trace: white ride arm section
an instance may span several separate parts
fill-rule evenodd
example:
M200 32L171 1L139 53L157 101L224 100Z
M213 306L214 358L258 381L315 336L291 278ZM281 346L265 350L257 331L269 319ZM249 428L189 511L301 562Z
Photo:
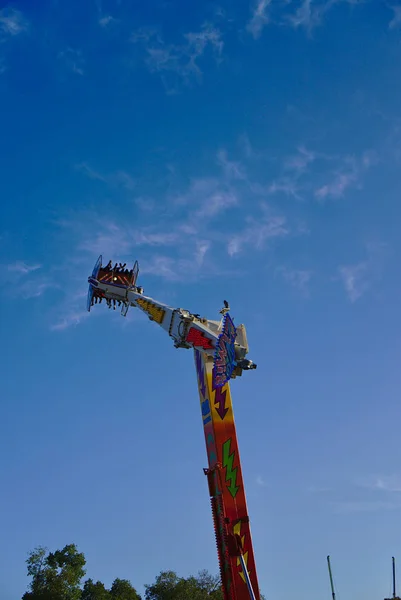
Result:
M223 325L223 320L217 321L203 318L184 309L171 307L143 294L143 289L135 285L123 285L118 278L109 276L107 280L103 273L103 278L89 277L89 282L94 290L94 296L101 299L105 299L110 306L122 305L122 313L125 317L129 306L136 307L140 309L153 321L166 331L173 340L176 348L193 348L201 350L210 356L214 357ZM241 375L243 369L255 368L252 362L244 359L249 350L247 342L245 328L242 324L236 328L237 333L235 343L235 357L237 365L231 377ZM228 309L224 309L220 312L224 315Z
M148 318L162 327L173 339L175 347L192 348L197 348L213 356L217 342L221 323L199 318L185 309L171 307L143 294L141 288L121 286L112 282L103 282L92 279L90 283L109 300L122 302L125 307L132 306L140 309L147 314Z
M130 289L127 298L130 305L139 308L148 315L148 318L161 326L173 339L175 347L194 348L199 348L212 356L218 339L218 327L219 323L215 324L210 322L205 319L201 319L184 309L171 307Z

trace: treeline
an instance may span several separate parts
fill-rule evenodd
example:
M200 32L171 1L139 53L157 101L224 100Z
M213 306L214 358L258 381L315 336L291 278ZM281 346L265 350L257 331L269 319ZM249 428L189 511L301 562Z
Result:
M86 562L84 554L79 552L75 544L70 544L55 552L49 552L43 547L37 548L29 554L27 561L27 568L30 579L29 590L23 595L22 600L143 600L129 580L116 578L109 590L101 581L84 580L86 573L85 566ZM145 600L223 600L219 577L211 575L206 571L201 571L197 576L186 578L179 577L174 571L160 572L153 583L145 586Z

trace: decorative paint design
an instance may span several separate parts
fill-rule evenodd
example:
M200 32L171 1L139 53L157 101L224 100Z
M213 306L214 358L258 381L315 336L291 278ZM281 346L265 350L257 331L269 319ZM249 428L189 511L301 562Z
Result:
M216 388L213 386L215 393L214 404L217 413L222 420L224 419L228 411L228 409L225 404L226 400L226 391L223 390L222 387L216 387Z
M195 327L191 327L186 338L187 342L192 344L196 347L207 349L213 349L213 344L211 340L201 331Z
M244 548L245 544L245 540L246 536L245 535L241 535L241 522L238 522L238 523L234 525L233 530L234 534L238 536L241 542L241 547ZM248 563L248 551L247 551L243 553L243 557L245 565L249 574ZM244 575L242 568L240 568L239 573L244 582L245 584L246 582L245 573ZM241 561L239 557L237 559L237 567L241 567Z
M237 481L237 468L233 468L235 456L235 452L230 453L231 439L228 439L223 445L223 467L225 470L225 479L227 484L228 482L227 488L234 499L240 487L236 485Z
M136 302L157 324L162 324L165 314L165 310L146 299L142 298L137 298Z
M235 349L236 329L232 320L228 313L224 317L222 331L218 339L214 357L213 380L214 387L221 387L230 379L236 365L235 354Z

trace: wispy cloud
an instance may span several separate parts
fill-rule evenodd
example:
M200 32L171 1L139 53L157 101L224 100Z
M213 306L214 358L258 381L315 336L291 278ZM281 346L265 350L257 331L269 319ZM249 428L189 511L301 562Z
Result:
M19 298L27 300L40 297L44 295L47 290L59 288L58 284L49 274L45 272L42 265L38 263L28 263L24 261L18 260L5 266L4 272L6 281L12 285L5 287L7 293L11 295L18 295Z
M351 513L378 512L400 510L401 508L401 502L371 501L345 501L343 502L337 502L332 505L335 512L344 514Z
M196 217L201 218L207 217L208 219L216 216L225 210L236 205L238 203L238 199L236 195L233 191L218 189L217 185L215 190L210 192L202 205L196 213Z
M389 24L389 29L395 29L400 27L401 25L401 5L394 5L389 7L393 12L393 17Z
M262 32L264 28L269 22L269 16L268 11L272 0L257 0L253 4L251 15L251 17L247 25L247 30L256 40L260 37Z
M79 325L84 320L89 316L89 312L83 309L81 310L73 310L67 310L66 314L61 315L55 323L51 325L50 329L53 331L63 331L71 327Z
M381 475L374 477L364 479L357 482L360 485L373 491L383 492L388 493L401 493L401 474L394 474L392 475Z
M211 242L207 240L196 241L196 250L195 257L196 263L200 266L203 264L206 253L208 252L211 246Z
M347 157L343 162L343 166L335 172L330 182L318 187L315 191L315 197L320 200L324 200L330 198L338 198L343 197L346 191L352 187L360 187L364 173L378 162L378 158L376 153L372 151L365 152L359 159L352 157Z
M264 479L261 475L258 475L256 478L256 484L260 487L266 487L267 485L267 484Z
M98 22L101 27L105 28L107 27L114 22L116 22L116 19L110 15L106 15L99 18Z
M308 33L311 33L312 29L321 23L322 16L328 9L331 6L332 2L327 2L319 6L312 5L312 0L303 0L294 13L287 16L288 20L292 26L296 28L300 27L304 27Z
M126 190L131 191L135 190L137 186L137 182L130 174L125 171L121 170L114 173L106 174L100 172L94 169L85 162L75 165L75 168L90 179L97 180L112 186L125 188Z
M293 170L299 175L303 174L307 169L309 165L313 163L316 159L316 153L308 149L304 146L299 146L297 154L289 157L285 160L284 167L287 170Z
M258 219L248 216L246 219L247 225L243 231L232 236L228 243L227 249L229 256L233 257L239 253L246 246L261 250L264 246L266 241L287 236L290 232L288 227L286 218L282 215L273 214L272 210L266 205L262 203L262 216Z
M34 264L30 265L22 261L17 261L13 263L12 263L7 266L7 271L23 274L25 275L37 270L41 268L41 264Z
M99 180L105 182L108 180L101 174L89 166L87 163L83 162L76 165L75 166L76 169L80 171L88 177L92 179Z
M383 261L387 247L386 244L378 243L373 244L368 244L366 250L366 260L353 264L340 266L338 270L341 279L347 294L351 302L355 302L365 294L376 280L380 277Z
M216 59L220 60L224 45L221 32L218 28L210 24L205 24L200 31L184 34L184 44L167 44L157 32L150 30L140 30L134 33L131 39L135 44L139 42L144 45L146 54L145 62L151 72L160 74L167 92L172 93L177 93L177 83L180 81L187 85L194 81L200 82L202 78L202 72L199 62L209 48ZM179 79L173 80L167 76L171 74Z
M217 162L222 168L225 175L228 179L241 180L246 180L246 174L244 166L239 162L229 160L227 151L223 149L218 151L217 158Z
M318 485L312 485L307 488L307 492L313 494L324 494L329 493L333 491L333 489L328 486Z
M291 269L287 267L283 266L277 267L277 271L287 283L300 291L303 295L308 296L309 294L309 284L312 277L312 271L299 269Z
M174 199L175 204L184 205L190 207L190 218L192 221L206 218L211 219L219 215L224 211L240 204L240 189L237 184L243 182L247 181L246 173L243 165L239 162L229 160L226 150L222 149L217 154L217 163L220 167L222 172L220 177L202 177L192 179L188 188L185 192L177 195Z
M3 36L16 36L27 30L28 26L27 22L22 13L19 11L10 7L6 7L0 10L0 32Z
M58 288L60 286L56 283L46 278L42 278L42 280L32 281L26 281L21 284L20 287L21 294L24 299L38 298L44 295L45 292L50 289Z
M264 189L265 192L270 195L277 194L283 194L286 196L291 196L297 200L301 200L300 188L297 182L293 179L288 178L284 177L274 181L265 188Z
M66 66L69 70L78 75L83 76L84 74L84 66L85 62L83 58L81 50L68 47L66 50L59 52L58 57Z
M160 247L173 245L177 240L177 233L169 230L161 231L156 231L150 227L144 228L132 228L108 219L102 219L96 215L92 224L90 238L86 234L79 244L80 249L87 252L93 256L104 253L111 257L117 255L126 256L134 252L137 247L141 246Z
M339 267L339 272L347 294L351 302L354 302L364 295L364 293L370 288L370 282L368 278L369 268L368 262L361 262L353 265L343 266Z

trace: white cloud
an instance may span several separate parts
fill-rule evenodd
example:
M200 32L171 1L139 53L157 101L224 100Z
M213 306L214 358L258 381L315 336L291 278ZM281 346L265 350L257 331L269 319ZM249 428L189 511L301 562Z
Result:
M139 30L132 35L131 41L144 44L147 57L145 61L150 71L161 75L167 92L176 94L178 81L188 84L194 80L200 82L202 75L202 71L199 65L199 61L209 48L215 57L220 60L224 45L220 30L207 22L200 31L184 34L185 44L166 44L159 33L153 30ZM174 75L179 79L173 80L168 77L169 73Z
M401 502L372 501L348 501L344 502L333 503L334 512L347 514L348 513L373 512L381 512L386 511L401 510Z
M135 197L134 202L139 209L144 212L152 212L155 208L155 201L151 198L140 196L136 198Z
M266 188L266 193L270 195L277 194L281 193L287 196L291 196L296 199L300 199L301 197L299 193L299 187L296 182L287 178L283 178L273 182Z
M107 181L105 177L101 174L93 169L85 162L75 165L75 168L80 171L88 177L92 179L99 180L105 182Z
M7 266L8 271L18 273L25 275L37 270L41 268L41 264L35 264L29 265L26 263L22 261L17 261L14 263L12 263Z
M124 188L129 191L134 191L137 186L136 180L128 173L126 171L120 170L114 173L108 174L104 174L92 168L88 163L84 162L75 165L75 168L89 178L94 180L98 180L111 186L118 186Z
M401 493L401 475L397 474L391 475L381 475L362 480L357 483L363 487L369 488L374 491L390 493Z
M389 24L389 28L391 29L395 29L400 27L401 23L401 5L396 5L392 6L388 6L393 12L393 17Z
M239 137L238 141L246 158L250 159L251 158L255 158L257 155L250 141L249 136L245 133Z
M0 10L0 31L5 35L11 36L15 36L27 30L27 23L21 12L10 7L7 7Z
M259 38L265 26L269 23L269 19L268 10L272 0L256 0L252 9L252 15L247 25L247 31L252 34L255 39Z
M316 153L307 149L305 146L300 146L296 155L290 157L286 160L284 165L285 169L290 170L294 170L298 175L302 174L306 171L308 166L316 160Z
M166 280L173 282L189 279L196 275L196 270L193 261L184 259L176 259L170 256L157 255L145 260L141 262L141 274L151 274Z
M130 175L127 172L123 171L118 171L115 176L115 181L123 187L129 191L133 191L136 188L137 184L136 180Z
M347 189L352 185L357 182L357 173L352 171L346 173L338 173L334 179L329 183L322 186L315 191L315 195L317 199L323 200L329 197L336 198L342 197Z
M379 279L381 275L383 263L386 256L387 249L387 245L383 243L371 243L366 245L366 260L353 264L340 266L338 270L342 281L350 301L354 302L363 296L369 290L373 283Z
M266 241L271 239L284 237L289 234L289 230L285 217L281 215L273 215L268 206L262 204L262 216L258 219L251 217L247 217L246 221L248 224L244 230L238 234L232 235L228 243L227 250L228 254L232 257L238 254L242 251L244 247L248 246L258 250L262 249Z
M325 5L319 7L312 6L312 0L304 0L300 6L297 9L294 14L288 16L288 19L294 28L303 27L310 33L312 29L320 23L322 14L328 7L331 3L330 1Z
M87 252L93 256L101 254L105 254L111 258L116 255L123 256L128 256L132 254L137 246L149 246L153 247L170 246L175 244L178 238L177 233L168 230L162 231L156 231L151 228L131 228L125 225L114 222L108 219L102 219L95 214L91 225L87 224L91 233L90 238L83 230L80 236L81 240L78 247L82 250ZM80 229L80 225L77 223L75 228Z
M201 240L196 242L196 246L195 259L196 263L200 266L203 264L205 256L209 249L210 249L211 245L210 241L205 240Z
M54 281L49 275L44 272L41 264L37 263L28 264L26 261L16 261L6 265L6 280L13 285L5 287L6 293L26 300L40 297L44 295L47 290L58 288L59 284Z
M238 205L239 201L238 191L232 185L228 178L223 179L216 177L205 177L201 178L194 178L185 192L175 196L173 200L175 205L188 207L190 220L199 223L201 219L211 219L217 216L226 210ZM189 224L194 227L195 223L193 222Z
M312 272L308 270L296 269L291 269L285 266L281 266L277 268L277 272L282 276L284 280L292 286L298 289L302 294L307 295L310 293L308 287L312 276Z
M312 494L322 494L329 493L333 491L331 487L326 486L316 485L312 485L307 488L307 492L311 493Z
M29 281L23 283L20 287L22 297L26 299L36 298L40 297L49 289L53 289L59 287L58 285L53 282L45 279L40 281Z
M343 160L343 164L341 168L337 170L330 182L320 187L315 190L315 197L320 200L324 200L328 198L341 198L350 187L360 187L362 178L366 171L378 163L378 155L373 151L365 151L359 159L352 157L347 157Z
M357 264L339 267L339 272L347 294L352 303L360 298L367 291L370 286L370 283L368 279L368 262L362 262Z
M84 66L85 62L82 56L81 50L76 50L73 48L68 48L58 54L59 60L63 61L66 67L71 71L77 75L84 75Z
M258 475L256 478L256 484L261 487L266 487L267 484L266 483L264 479L261 475Z
M76 74L81 76L84 75L84 61L81 50L74 49L69 47L65 51L61 51L58 55L58 58L63 61L67 68Z
M105 28L113 22L117 21L116 20L115 18L110 15L108 15L100 18L98 22L101 27Z
M243 166L240 162L230 161L228 158L227 151L223 149L220 149L217 155L217 163L221 166L226 177L231 180L246 180L246 174L245 170Z
M197 218L212 218L229 208L234 206L238 203L238 199L234 192L221 190L222 191L217 190L207 196L200 209L196 213Z
M82 321L88 317L90 313L86 310L71 310L64 315L60 317L58 321L51 326L51 331L63 331L73 326L79 325Z

